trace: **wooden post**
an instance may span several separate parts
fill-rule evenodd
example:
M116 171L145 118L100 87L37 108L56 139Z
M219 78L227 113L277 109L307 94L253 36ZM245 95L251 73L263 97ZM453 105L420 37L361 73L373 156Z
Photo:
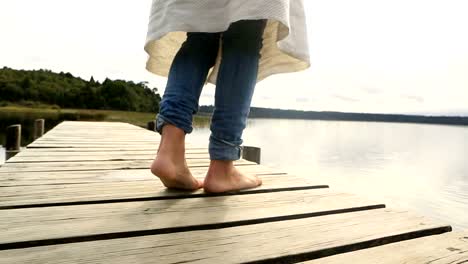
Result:
M15 155L20 151L21 143L21 125L12 125L8 127L7 126L6 137L6 142L5 146L6 150L6 160L7 160Z
M243 146L242 154L242 158L246 160L254 162L258 164L260 164L261 156L261 149L257 147L247 146Z
M34 130L33 139L35 140L41 137L44 133L44 126L45 120L43 119L36 119L34 125Z
M147 126L148 130L155 131L156 131L155 128L156 128L155 125L155 121L151 121L147 123Z

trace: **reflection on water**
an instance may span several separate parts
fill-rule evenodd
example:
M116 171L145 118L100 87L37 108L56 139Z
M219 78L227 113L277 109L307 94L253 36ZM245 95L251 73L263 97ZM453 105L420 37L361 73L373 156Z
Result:
M259 119L251 119L244 135L244 144L262 148L262 164L281 168L288 172L313 178L319 183L329 184L333 189L361 194L376 201L386 203L388 207L402 207L451 224L456 228L468 229L468 127L431 125L387 123L326 121ZM209 136L209 128L196 128L188 140L205 145Z

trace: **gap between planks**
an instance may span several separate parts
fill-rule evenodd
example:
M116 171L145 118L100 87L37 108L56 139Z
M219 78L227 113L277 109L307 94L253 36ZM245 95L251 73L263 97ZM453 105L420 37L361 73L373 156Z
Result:
M334 193L327 189L312 190L236 196L210 197L189 199L106 204L68 206L62 207L8 210L2 212L0 219L0 228L6 230L0 234L0 249L8 249L47 245L150 235L184 232L195 230L206 230L289 220L311 217L317 217L332 214L342 214L366 210L384 208L385 205L367 201L350 194Z
M443 233L452 230L449 226L434 223L422 217L416 217L404 211L395 211L387 209L376 209L342 214L336 214L298 219L209 230L202 230L165 234L139 236L135 237L95 241L8 250L0 251L0 258L10 263L31 263L38 264L55 262L60 255L60 261L66 263L139 263L143 264L156 262L160 264L169 263L280 263L293 263L380 245L426 236Z
M307 264L330 264L353 263L372 264L376 263L383 264L418 264L422 263L439 264L457 264L468 263L468 232L453 232L443 234L424 237L376 247L361 250L327 257L300 263Z
M75 171L98 170L104 170L119 169L123 170L128 169L149 169L151 164L152 160L128 160L106 161L101 161L91 161L83 162L79 161L75 162L41 162L19 163L5 163L0 169L0 174L15 172L30 172L53 171ZM210 164L210 159L189 159L187 161L189 168L196 167L206 167ZM256 163L241 159L234 162L235 166L254 165Z
M37 185L57 185L95 183L106 183L130 181L157 181L157 177L151 173L150 169L146 168L144 169L112 170L97 170L61 172L37 172L33 173L25 172L12 172L4 173L0 179L0 187L30 186ZM283 171L265 166L256 164L240 166L237 168L244 173L253 174L258 176L285 175L287 174ZM205 177L209 167L197 167L191 168L191 172L194 177L199 178ZM288 182L292 179L294 181L299 177L288 174ZM303 179L304 183L309 182L305 179Z
M0 196L0 209L4 209L37 207L116 202L156 200L203 197L214 195L205 193L201 190L190 192L184 191L170 190L164 187L159 180L147 170L127 170L91 171L61 172L42 172L37 174L37 183L31 180L36 174L26 173L7 173L4 181L0 180L0 184L12 184L7 187L3 187ZM276 172L270 168L260 165L247 165L237 167L243 172L261 176L264 184L259 187L234 193L238 195L253 193L262 193L327 188L328 185L321 184L312 179ZM192 168L195 177L203 179L208 167L202 168ZM22 182L31 183L31 186L16 186Z

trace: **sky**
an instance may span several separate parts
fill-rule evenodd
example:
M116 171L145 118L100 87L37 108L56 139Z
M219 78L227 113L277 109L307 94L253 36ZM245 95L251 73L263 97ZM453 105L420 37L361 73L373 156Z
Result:
M333 111L379 113L401 113L443 115L468 115L468 15L468 0L305 0L309 45L311 56L311 68L301 72L275 75L257 84L252 105L258 107L323 111ZM101 81L106 78L131 80L136 82L145 81L163 93L167 79L146 72L145 65L147 56L143 49L146 36L151 0L86 0L74 1L52 0L0 0L0 67L6 66L17 69L49 69L56 72L65 71L88 80L92 76ZM204 88L200 101L201 105L213 104L215 87L209 84Z

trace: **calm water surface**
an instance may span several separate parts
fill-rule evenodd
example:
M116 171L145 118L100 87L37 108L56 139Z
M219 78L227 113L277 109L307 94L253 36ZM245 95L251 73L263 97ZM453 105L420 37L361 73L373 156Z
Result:
M404 208L450 224L459 229L468 229L468 127L393 123L294 120L252 119L244 134L244 144L262 148L262 164L280 168L292 174L302 175L313 179L319 184L329 184L331 188L342 191L356 193L391 207ZM195 128L188 140L205 145L209 136L209 127Z
M302 175L314 179L317 184L328 184L334 190L356 193L378 202L386 203L388 207L404 208L450 224L457 229L468 229L468 127L454 126L361 122L321 121L273 119L251 119L244 134L244 144L262 148L262 164L279 168L292 174ZM188 136L188 141L198 145L207 145L209 134L209 127L195 127L194 132ZM0 164L3 159L4 152L0 150Z

